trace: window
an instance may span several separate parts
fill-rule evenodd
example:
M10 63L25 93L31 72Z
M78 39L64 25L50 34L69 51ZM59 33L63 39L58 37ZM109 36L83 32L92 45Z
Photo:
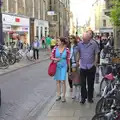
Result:
M106 27L106 20L103 20L103 27Z
M45 37L47 37L47 27L45 27Z
M51 12L52 8L52 2L53 1L49 0L49 9Z
M39 27L37 25L36 30L36 36L39 36Z
M43 35L43 27L41 27L41 36L40 36L42 39Z

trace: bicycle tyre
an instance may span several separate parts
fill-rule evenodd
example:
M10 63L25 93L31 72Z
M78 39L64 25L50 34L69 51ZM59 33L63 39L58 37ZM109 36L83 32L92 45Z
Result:
M111 97L107 97L107 98L102 98L97 102L97 104L96 104L95 112L96 114L103 113L103 112L109 112L111 108L112 105L114 100L119 103L120 102L120 100L118 100L116 97L112 96ZM103 111L103 110L105 110ZM118 101L119 101L119 102Z
M7 54L4 52L2 52L0 56L0 60L1 64L0 68L3 69L7 69L9 67L9 63Z
M8 54L8 56L9 64L12 65L16 63L16 56L12 53Z
M105 113L99 113L101 114L97 114L91 119L94 120L107 120L107 116L106 118Z
M29 54L31 53L29 52L26 53L26 58L30 61L34 61L33 56L32 58Z
M100 91L99 89L100 95L102 95L103 89L101 88L105 88L106 85L107 87L111 81L107 80L106 80L104 77L100 83ZM105 82L105 85L104 84ZM111 91L111 88L110 89ZM108 89L108 91L109 91L109 90ZM104 86L103 86L103 85L104 85Z

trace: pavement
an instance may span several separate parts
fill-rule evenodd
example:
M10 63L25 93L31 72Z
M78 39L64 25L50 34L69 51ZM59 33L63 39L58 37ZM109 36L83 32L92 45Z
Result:
M64 103L60 102L62 101L56 102L55 100L55 96L53 99L49 104L45 111L43 111L42 115L41 115L36 119L39 120L91 120L92 118L95 114L95 110L96 104L99 98L95 96L98 94L99 86L99 84L95 84L95 93L94 102L95 103L91 104L87 102L83 105L77 100L72 100L72 94L69 89L69 85L67 83L67 90L66 101L68 102Z
M100 70L99 73L99 82L97 81L95 81L95 85L94 98L94 102L95 103L91 104L87 102L83 105L77 100L73 100L72 97L72 93L70 91L69 86L67 81L67 88L66 99L66 103L62 103L61 101L57 102L56 103L55 97L54 97L46 108L38 117L37 120L91 120L92 118L95 114L95 109L97 102L100 98L98 97L99 91L99 84L101 79L102 81L102 75Z
M27 67L31 65L36 64L42 61L49 59L49 56L47 51L46 50L42 50L42 48L39 53L40 57L40 59L36 62L30 61L26 59L28 58L23 58L20 62L16 63L13 65L9 66L9 68L5 69L0 69L0 76L11 72L15 71L24 67Z

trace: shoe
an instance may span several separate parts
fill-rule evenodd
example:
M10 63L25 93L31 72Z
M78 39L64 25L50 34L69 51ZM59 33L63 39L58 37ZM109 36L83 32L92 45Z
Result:
M87 101L90 103L94 103L93 99L91 99Z
M77 96L72 96L72 99L75 99L76 97Z
M56 101L60 101L61 100L61 96L57 96Z
M80 103L83 104L85 104L86 100L85 99L81 99Z
M62 99L62 103L66 102L66 100L63 96Z

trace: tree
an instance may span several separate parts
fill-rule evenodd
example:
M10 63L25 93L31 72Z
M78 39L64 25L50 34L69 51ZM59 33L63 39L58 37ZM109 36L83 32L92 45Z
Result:
M113 0L112 3L112 7L110 11L111 22L112 21L114 25L115 26L120 26L120 0Z

